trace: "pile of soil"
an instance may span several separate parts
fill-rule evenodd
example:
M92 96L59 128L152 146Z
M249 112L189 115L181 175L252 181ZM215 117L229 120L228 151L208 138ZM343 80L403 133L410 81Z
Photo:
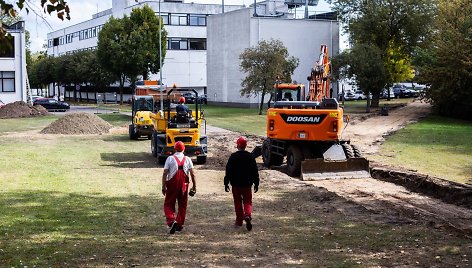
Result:
M33 106L26 103L22 101L18 101L16 102L10 103L0 107L0 119L15 118L27 117L42 116L49 114L47 110L44 107L40 106Z
M69 135L80 134L103 134L108 133L113 126L99 117L93 114L83 113L70 113L59 119L53 122L39 133L44 134L65 134Z

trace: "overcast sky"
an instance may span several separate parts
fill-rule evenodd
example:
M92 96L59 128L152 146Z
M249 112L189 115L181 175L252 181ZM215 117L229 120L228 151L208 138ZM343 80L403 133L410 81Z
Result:
M108 9L112 7L112 0L68 0L71 12L71 21L66 20L62 21L56 17L54 12L52 15L45 14L40 7L40 0L28 0L27 3L28 3L30 12L27 14L25 10L21 11L21 16L26 20L26 29L31 33L31 50L34 52L42 49L43 46L46 42L48 32L50 32L91 19L93 14ZM239 5L243 4L247 6L253 3L255 0L224 0L225 5ZM315 9L322 11L330 11L329 5L324 0L320 0L317 8ZM184 2L205 3L221 3L221 0L184 0ZM257 0L259 3L261 0Z

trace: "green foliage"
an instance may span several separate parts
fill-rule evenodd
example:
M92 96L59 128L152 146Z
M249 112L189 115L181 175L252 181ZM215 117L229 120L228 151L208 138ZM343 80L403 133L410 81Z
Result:
M273 90L273 88L277 75L282 82L291 82L291 76L299 63L298 59L292 56L289 56L287 49L280 40L275 40L271 39L270 41L263 40L259 42L257 46L248 48L239 56L240 60L240 70L246 73L245 79L241 83L242 88L240 91L241 95L245 95L248 97L252 95L262 95L259 111L261 115L265 95Z
M29 13L29 9L25 7L25 0L19 0L14 4L10 4L11 1L0 0L0 18L2 22L16 22L18 15L18 11L24 9ZM68 5L65 0L41 0L40 3L43 8L45 13L52 14L50 13L56 12L58 18L64 21L64 15L66 19L70 20L70 10ZM3 28L3 25L0 25L0 49L6 45L5 40L6 42L7 33L5 28Z
M470 120L472 120L472 19L470 15L472 12L472 6L468 0L454 0L452 1L441 1L439 6L438 13L435 23L435 35L432 37L428 47L417 50L417 57L414 62L418 69L418 81L425 84L429 85L425 92L426 99L431 102L440 114L453 116Z
M162 18L158 18L155 13L154 10L147 5L140 9L138 8L132 10L130 15L130 19L133 24L132 38L136 41L135 46L137 53L142 59L138 60L142 65L142 75L144 79L148 79L148 73L158 73L160 68L159 53L159 30L161 25L163 25ZM161 34L161 44L162 60L165 60L166 50L167 31L164 28Z
M385 81L383 86L377 81L373 81L373 86L382 86L374 91L372 91L373 97L372 107L378 107L378 95L384 86L403 81L411 77L410 57L417 46L422 46L424 42L432 33L432 29L431 25L436 9L436 0L400 0L396 1L382 0L371 1L357 0L329 0L328 2L333 5L333 9L338 12L340 20L344 23L346 32L350 34L351 43L354 47L358 44L366 44L377 47L384 65L384 69L386 73L384 77ZM332 65L336 69L344 67ZM355 53L352 57L356 57Z
M98 36L98 47L97 51L98 59L103 68L119 79L121 100L122 102L123 86L127 79L133 84L139 75L143 75L145 79L149 72L154 72L159 71L159 57L158 53L159 33L159 29L163 28L162 20L157 18L153 10L146 5L142 9L136 8L132 10L130 17L125 16L119 19L111 17L108 22L104 25ZM167 33L164 29L161 34L162 51L164 56Z
M375 45L361 44L355 44L351 49L343 52L334 58L332 62L333 66L337 66L337 70L335 76L341 77L340 76L352 79L355 79L358 87L363 90L366 95L370 93L374 96L373 99L377 101L376 105L373 107L378 107L379 96L382 89L385 87L387 79L387 73L382 59L381 52ZM369 111L370 107L369 103L367 101L367 111Z

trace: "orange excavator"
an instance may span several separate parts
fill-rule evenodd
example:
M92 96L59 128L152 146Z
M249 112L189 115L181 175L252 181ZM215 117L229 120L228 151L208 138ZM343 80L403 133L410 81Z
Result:
M330 63L328 59L328 49L326 45L321 45L319 58L312 69L309 78L309 90L306 97L303 84L286 84L277 82L274 86L275 96L273 106L267 110L267 135L261 147L254 151L255 156L261 153L265 166L281 166L286 158L287 173L292 176L301 176L303 180L338 178L351 178L370 177L368 161L362 157L359 149L347 140L342 140L342 133L349 117L344 116L344 110L339 105L336 99L331 96L329 73L330 69Z

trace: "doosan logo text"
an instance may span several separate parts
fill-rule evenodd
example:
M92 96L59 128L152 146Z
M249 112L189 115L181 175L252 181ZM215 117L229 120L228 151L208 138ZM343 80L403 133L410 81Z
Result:
M288 116L286 121L289 122L295 122L312 123L319 123L321 120L321 118L317 116L310 116L312 117L306 116Z

